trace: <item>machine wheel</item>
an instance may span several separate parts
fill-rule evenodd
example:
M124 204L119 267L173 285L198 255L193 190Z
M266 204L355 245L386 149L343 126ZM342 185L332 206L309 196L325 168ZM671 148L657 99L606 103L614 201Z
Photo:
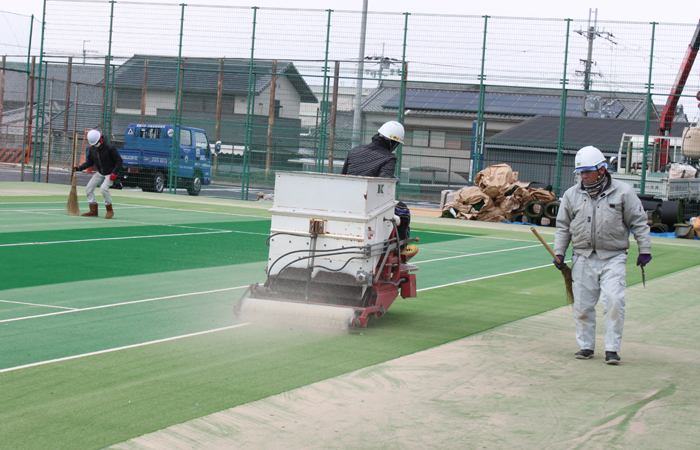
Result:
M202 184L202 180L201 175L198 173L188 182L187 191L190 196L198 196L201 190Z
M166 183L164 175L158 170L149 181L147 186L142 186L142 190L147 192L151 192L162 193L164 189Z

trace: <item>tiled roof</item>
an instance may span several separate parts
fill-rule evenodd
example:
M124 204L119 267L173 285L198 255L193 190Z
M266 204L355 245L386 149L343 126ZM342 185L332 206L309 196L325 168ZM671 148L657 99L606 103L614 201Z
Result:
M143 82L143 74L144 62L148 60L148 74L147 85L149 89L175 89L177 85L177 58L167 58L155 56L137 55L127 61L115 71L114 85L122 88L129 87L140 88ZM183 91L190 92L217 92L218 82L219 59L191 58L183 58L184 64ZM248 92L250 72L250 59L224 59L223 74L223 91L227 93L244 94ZM293 63L286 61L278 61L276 72L281 75L288 75L288 79L300 95L302 102L313 103L317 102L317 98L300 75ZM272 60L253 60L253 70L255 82L254 92L258 93L269 87L271 80Z
M565 129L563 147L567 150L576 150L588 145L593 145L606 152L617 151L624 133L631 134L643 135L645 128L645 120L611 119L584 117L566 117L565 122ZM486 147L533 149L556 149L559 136L560 116L536 116L495 135L486 140ZM675 123L670 136L681 137L684 127L690 125L686 123ZM651 140L658 129L659 121L650 123L649 130Z

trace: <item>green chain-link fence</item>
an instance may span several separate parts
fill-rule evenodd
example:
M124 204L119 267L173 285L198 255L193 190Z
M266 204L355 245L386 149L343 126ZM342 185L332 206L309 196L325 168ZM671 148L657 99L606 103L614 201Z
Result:
M271 192L276 170L339 171L349 148L369 141L385 120L400 120L406 128L405 144L397 150L401 198L413 202L438 202L442 190L466 186L480 169L504 162L520 173L520 179L550 185L558 194L573 183L573 156L580 147L594 144L610 157L625 147L624 136L634 136L653 172L642 171L642 179L664 169L670 159L653 159L660 117L696 29L695 25L540 19L319 10L253 8L119 2L46 0L39 54L1 72L16 75L19 92L23 81L34 92L24 105L31 119L2 121L1 148L24 150L31 181L66 183L74 147L84 156L83 133L98 127L118 148L123 147L129 123L163 124L204 129L212 151L219 140L222 149L211 157L213 186L209 194L254 200L257 191ZM696 117L695 95L700 89L697 67L690 73L670 135L678 138ZM164 173L169 192L186 187L175 182L184 171L182 160L172 156ZM22 145L7 130L25 123ZM622 152L621 166L645 165Z

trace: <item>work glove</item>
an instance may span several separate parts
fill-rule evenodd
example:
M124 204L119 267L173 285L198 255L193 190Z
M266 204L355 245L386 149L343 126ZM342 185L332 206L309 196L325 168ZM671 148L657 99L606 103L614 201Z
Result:
M556 255L559 261L562 261L559 263L556 258L555 260L554 258L553 263L557 269L561 270L565 267L564 256L562 255Z
M641 266L643 267L647 264L652 260L652 255L650 254L639 254L637 261L637 266Z
M116 174L112 173L111 175L110 173L110 180L115 181L117 177L116 178Z
M81 172L81 170L79 166L75 166L74 169L76 172Z

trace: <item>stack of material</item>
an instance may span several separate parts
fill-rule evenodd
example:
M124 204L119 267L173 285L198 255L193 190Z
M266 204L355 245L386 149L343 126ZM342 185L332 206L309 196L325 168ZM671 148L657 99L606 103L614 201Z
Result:
M513 172L510 166L506 164L500 164L487 167L475 176L475 186L465 187L456 193L453 200L443 206L443 216L471 220L494 222L511 221L514 215L525 211L529 204L535 202L544 205L555 200L556 196L550 191L540 188L528 188L529 183L518 182L518 172ZM540 216L545 212L542 206L542 211L538 212Z

